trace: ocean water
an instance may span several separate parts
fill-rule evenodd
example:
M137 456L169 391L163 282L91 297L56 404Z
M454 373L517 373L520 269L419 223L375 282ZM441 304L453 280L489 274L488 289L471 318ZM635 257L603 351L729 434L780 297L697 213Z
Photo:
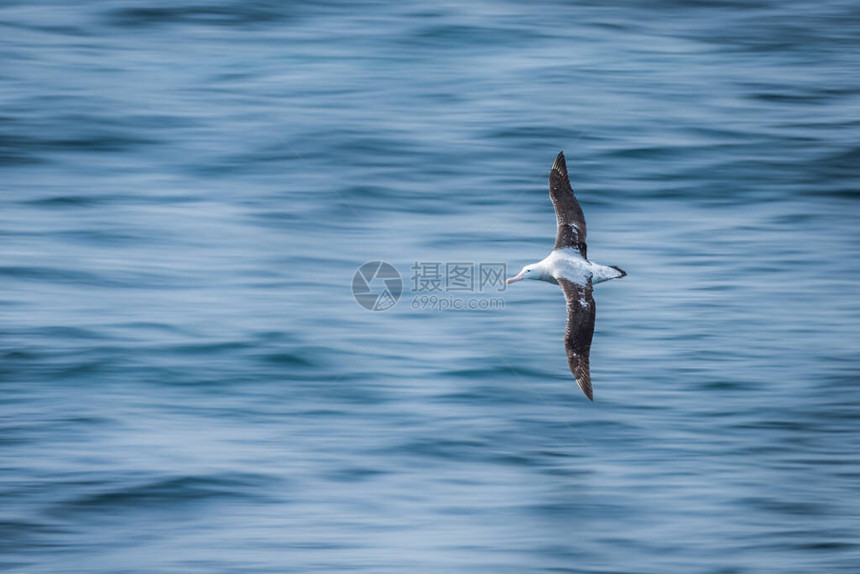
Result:
M860 562L860 8L852 1L595 2L555 3L240 2L231 1L3 2L0 16L0 569L11 572L389 572L754 573L858 572ZM556 225L547 192L547 171L561 148L589 224L589 257L625 268L629 276L596 287L597 321L591 361L596 401L586 400L570 377L563 350L564 302L556 286L521 282L502 292L444 293L439 300L493 300L492 310L424 307L414 283L415 263L506 263L508 274L547 255ZM388 311L367 311L352 297L353 275L367 261L387 261L402 275L402 298Z

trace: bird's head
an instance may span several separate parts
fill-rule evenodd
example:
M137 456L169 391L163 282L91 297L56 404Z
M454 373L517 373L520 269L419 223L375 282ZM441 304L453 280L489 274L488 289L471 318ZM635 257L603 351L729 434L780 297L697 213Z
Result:
M523 267L519 274L506 280L506 284L510 284L524 279L539 279L540 274L536 268L537 267L536 263L531 265L527 265Z

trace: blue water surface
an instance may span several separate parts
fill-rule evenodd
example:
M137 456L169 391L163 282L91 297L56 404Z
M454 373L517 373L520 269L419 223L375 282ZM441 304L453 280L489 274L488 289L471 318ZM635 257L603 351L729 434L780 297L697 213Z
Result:
M61 0L2 3L0 23L0 569L19 572L641 573L857 572L860 561L860 57L860 6L848 0L679 2L311 2ZM591 360L596 401L585 400L569 373L563 348L564 302L558 287L526 281L494 294L504 305L489 310L414 309L413 262L507 263L509 273L548 254L555 232L546 175L562 148L589 225L589 257L630 274L596 288L598 315ZM352 297L353 273L374 259L392 263L404 277L399 304L384 312L366 311Z

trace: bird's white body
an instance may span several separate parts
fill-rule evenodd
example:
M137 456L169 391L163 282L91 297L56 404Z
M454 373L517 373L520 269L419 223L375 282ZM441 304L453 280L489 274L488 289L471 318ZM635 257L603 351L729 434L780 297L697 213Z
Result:
M521 274L523 279L543 280L557 285L559 277L580 285L586 285L591 278L593 284L624 276L624 273L614 267L606 266L589 261L581 256L578 250L571 248L554 249L546 258L539 262L524 267Z

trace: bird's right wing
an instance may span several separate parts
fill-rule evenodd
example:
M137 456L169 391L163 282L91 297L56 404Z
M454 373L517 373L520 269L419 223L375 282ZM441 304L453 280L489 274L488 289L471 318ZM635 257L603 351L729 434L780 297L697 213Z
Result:
M553 249L569 247L577 250L587 260L586 229L584 215L572 189L569 179L563 152L560 152L553 164L549 179L550 195L557 217L557 238Z
M589 364L590 349L594 331L596 308L593 296L593 288L590 278L586 285L581 285L560 277L558 281L565 295L567 310L567 325L564 340L569 366L580 388L589 399L593 401L593 395Z

